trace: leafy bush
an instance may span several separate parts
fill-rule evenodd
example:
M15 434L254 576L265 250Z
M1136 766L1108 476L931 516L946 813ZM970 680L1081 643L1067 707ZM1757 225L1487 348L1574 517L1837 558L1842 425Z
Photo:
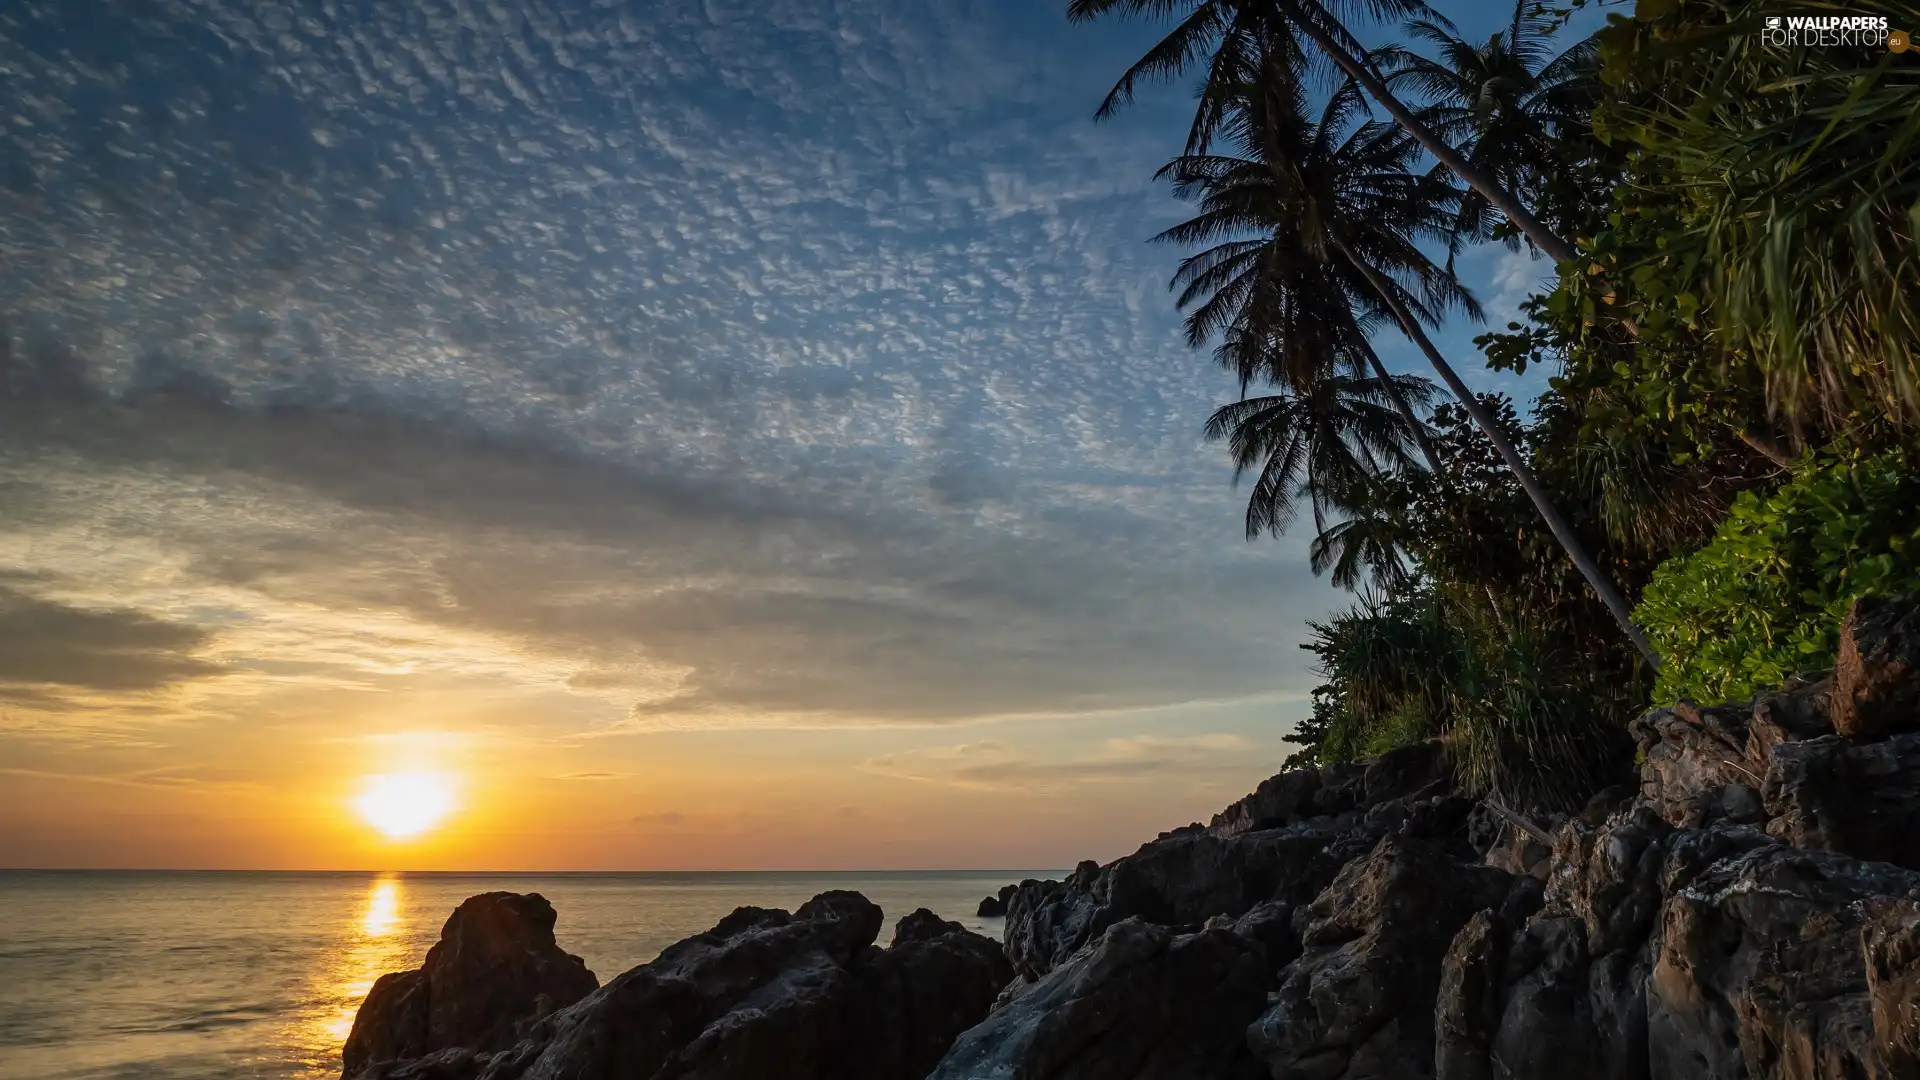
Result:
M1289 759L1286 767L1336 764L1371 757L1398 746L1441 736L1463 789L1529 808L1570 809L1623 773L1630 751L1621 722L1640 705L1629 688L1553 648L1542 628L1471 606L1473 590L1456 595L1428 586L1393 600L1368 602L1313 627L1316 638L1306 646L1317 654L1324 683L1314 691L1312 714L1286 740L1306 748Z
M1798 672L1831 667L1836 652L1838 627L1849 602L1862 595L1906 591L1920 586L1914 555L1920 552L1920 482L1905 451L1868 456L1856 453L1803 460L1787 483L1769 496L1741 495L1711 541L1697 552L1661 563L1646 588L1634 616L1664 657L1654 696L1660 701L1720 702L1745 698Z

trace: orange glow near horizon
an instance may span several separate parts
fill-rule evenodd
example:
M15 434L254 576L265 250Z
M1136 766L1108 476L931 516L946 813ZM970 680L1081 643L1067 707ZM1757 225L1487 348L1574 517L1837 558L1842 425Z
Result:
M365 778L361 791L353 800L352 805L363 821L392 841L414 840L442 823L457 807L452 781L445 775L435 772L408 772L371 775Z

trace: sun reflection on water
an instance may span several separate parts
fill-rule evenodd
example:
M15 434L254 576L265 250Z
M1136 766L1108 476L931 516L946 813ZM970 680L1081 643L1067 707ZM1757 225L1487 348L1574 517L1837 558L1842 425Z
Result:
M387 875L371 882L354 920L343 928L344 947L315 975L309 991L309 1005L290 1034L301 1049L302 1062L313 1076L338 1075L340 1051L351 1031L355 1015L375 981L384 974L417 966L418 958L410 955L403 910L405 895L401 879Z
M383 937L395 931L400 926L400 887L398 881L392 878L381 878L372 884L361 923L362 933L367 937Z

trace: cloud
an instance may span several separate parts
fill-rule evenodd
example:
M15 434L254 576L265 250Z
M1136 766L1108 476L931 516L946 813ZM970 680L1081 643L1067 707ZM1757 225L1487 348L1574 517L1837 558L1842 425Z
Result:
M212 638L204 629L158 619L137 610L77 607L0 584L0 699L27 706L58 706L71 700L72 694L144 694L221 674L223 669L196 656Z
M1525 321L1520 305L1530 296L1547 285L1552 268L1529 251L1500 250L1492 270L1493 295L1486 305L1489 327L1504 331L1509 323Z
M628 779L633 774L612 772L580 772L560 775L557 779L567 781L604 781Z
M753 18L709 18L694 8L564 3L500 21L492 7L436 1L344 19L318 10L281 28L246 2L151 4L127 38L169 44L81 64L115 40L51 4L23 13L35 31L0 40L0 62L18 74L19 119L0 133L0 160L14 161L0 215L0 562L87 586L86 600L193 634L236 672L229 692L299 685L372 690L410 679L481 680L591 700L599 735L700 728L947 724L1000 716L1057 716L1301 689L1300 622L1330 602L1288 546L1243 546L1225 468L1195 435L1229 385L1181 347L1176 317L1160 296L1171 257L1142 243L1169 206L1145 179L1172 144L1153 124L1087 122L1128 42L1092 49L1051 36L1061 17L1003 2L986 19L878 0L756 6Z
M687 819L685 815L677 811L660 812L637 815L630 819L632 824L641 825L653 825L676 826L684 824Z
M1135 781L1148 776L1191 777L1233 772L1248 743L1240 736L1222 733L1189 736L1137 736L1105 740L1094 754L1060 760L1034 759L1001 742L979 742L927 748L870 758L861 764L862 770L876 775L965 788L1027 792L1054 792L1089 784Z

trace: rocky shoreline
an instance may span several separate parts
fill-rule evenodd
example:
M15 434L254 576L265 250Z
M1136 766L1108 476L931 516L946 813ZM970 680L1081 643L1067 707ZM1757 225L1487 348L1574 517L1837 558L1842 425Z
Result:
M538 895L484 894L460 905L420 970L383 976L362 1006L343 1056L348 1080L1398 1080L1920 1080L1920 605L1862 602L1848 619L1836 671L1739 705L1654 710L1634 722L1640 783L1601 793L1580 814L1531 820L1454 790L1442 744L1410 746L1365 763L1277 775L1206 824L1174 829L1111 864L1084 863L1065 881L1023 881L982 903L1006 906L1004 946L921 909L901 919L883 950L881 911L856 893L822 893L793 913L746 907L603 986L554 941L555 911Z

